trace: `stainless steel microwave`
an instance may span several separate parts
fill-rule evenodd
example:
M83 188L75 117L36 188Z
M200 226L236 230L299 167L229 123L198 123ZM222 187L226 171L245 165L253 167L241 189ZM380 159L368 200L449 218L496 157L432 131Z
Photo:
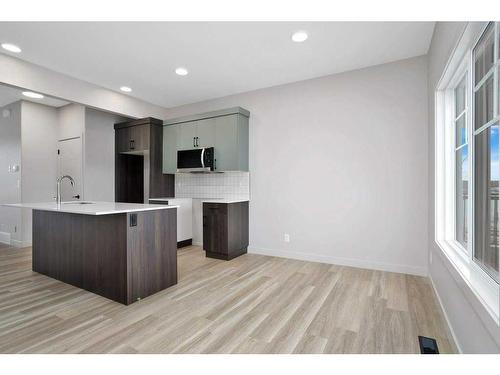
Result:
M186 150L181 150L177 152L177 172L207 172L214 171L214 147L209 147L207 148L201 148Z

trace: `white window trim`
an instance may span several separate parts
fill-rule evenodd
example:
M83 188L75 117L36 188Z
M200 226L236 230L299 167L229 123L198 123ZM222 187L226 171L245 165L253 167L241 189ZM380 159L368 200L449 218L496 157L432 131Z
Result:
M449 84L449 88L445 92L445 106L449 111L446 121L448 125L445 131L445 135L449 141L450 153L451 160L447 161L454 168L448 168L450 175L450 182L449 191L453 193L445 198L450 200L451 211L453 218L452 228L446 229L447 236L446 237L447 241L451 242L455 248L462 252L460 254L472 254L471 239L471 198L470 200L471 192L471 167L470 146L469 144L471 139L468 131L470 127L471 113L469 106L470 101L469 94L469 79L470 69L468 69L467 59L463 59L462 63L457 70ZM468 146L468 166L469 182L468 186L469 202L467 209L467 226L468 234L467 249L461 243L456 240L456 153L460 148ZM465 100L465 107L459 116L455 116L455 89L465 76L466 81ZM457 148L456 139L456 124L458 119L465 115L466 125L466 142Z
M443 255L458 273L498 326L500 326L500 285L483 270L472 258L473 228L473 190L472 185L474 172L472 162L473 145L474 141L473 134L472 117L473 113L471 95L473 86L472 67L472 49L487 26L488 22L470 23L454 51L437 86L435 96L435 240ZM453 88L458 84L467 70L466 106L467 110L467 142L469 149L469 163L468 167L469 179L468 236L468 245L466 250L455 238L455 168L447 167L454 165L455 145L454 121L455 121ZM495 48L498 49L498 23L495 32ZM498 98L494 98L496 106Z

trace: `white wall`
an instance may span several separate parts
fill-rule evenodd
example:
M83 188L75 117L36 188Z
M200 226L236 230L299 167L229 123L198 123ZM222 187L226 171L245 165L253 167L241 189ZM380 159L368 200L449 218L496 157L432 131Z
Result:
M21 201L21 191L20 187L21 171L13 172L11 167L16 165L21 166L21 103L18 101L0 108L0 204L5 203L17 203ZM21 236L21 215L18 209L3 207L0 206L0 242L15 244L19 243ZM4 117L4 111L8 116Z
M114 125L115 123L128 120L127 118L109 113L88 108L85 108L85 138L84 187L84 196L86 200L103 201L110 201L114 202L115 198L114 185L115 171L115 157L114 150L115 144Z
M439 297L458 346L464 353L500 353L500 329L490 317L481 304L461 279L461 277L441 254L440 250L435 242L434 211L434 139L435 117L434 94L438 82L453 51L467 24L463 22L437 22L428 56L428 68L429 74L428 85L429 129L428 133L429 167L428 189L429 195L429 213L428 217L429 227L429 254L430 258L429 271Z
M45 202L52 201L55 193L55 186L57 171L57 139L59 127L58 126L58 114L55 108L26 101L22 101L21 106L21 140L22 144L21 159L21 177L22 181L21 186L21 192L22 202ZM23 244L27 245L31 243L31 210L23 210L22 217Z
M364 69L246 93L170 109L169 118L240 105L250 111L250 251L275 255L421 274L426 274L427 270L427 85L426 57L420 57ZM283 242L284 233L290 234L291 243Z
M131 96L112 91L56 72L24 61L4 54L0 54L0 83L4 83L12 86L23 88L35 91L71 102L78 103L83 105L138 118L150 116L160 118L165 117L167 112L165 108L137 99Z

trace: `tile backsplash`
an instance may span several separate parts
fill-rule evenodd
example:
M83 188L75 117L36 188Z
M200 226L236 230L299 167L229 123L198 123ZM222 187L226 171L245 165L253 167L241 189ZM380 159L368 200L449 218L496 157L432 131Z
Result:
M175 174L175 196L179 198L213 198L236 199L250 199L249 180L249 172L226 172L224 173L203 174L181 173Z

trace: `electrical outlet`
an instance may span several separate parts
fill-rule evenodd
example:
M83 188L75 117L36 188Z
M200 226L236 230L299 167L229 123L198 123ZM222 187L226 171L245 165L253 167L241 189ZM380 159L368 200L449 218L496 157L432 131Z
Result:
M284 236L284 242L288 242L286 243L290 242L290 235L287 233L285 233Z

